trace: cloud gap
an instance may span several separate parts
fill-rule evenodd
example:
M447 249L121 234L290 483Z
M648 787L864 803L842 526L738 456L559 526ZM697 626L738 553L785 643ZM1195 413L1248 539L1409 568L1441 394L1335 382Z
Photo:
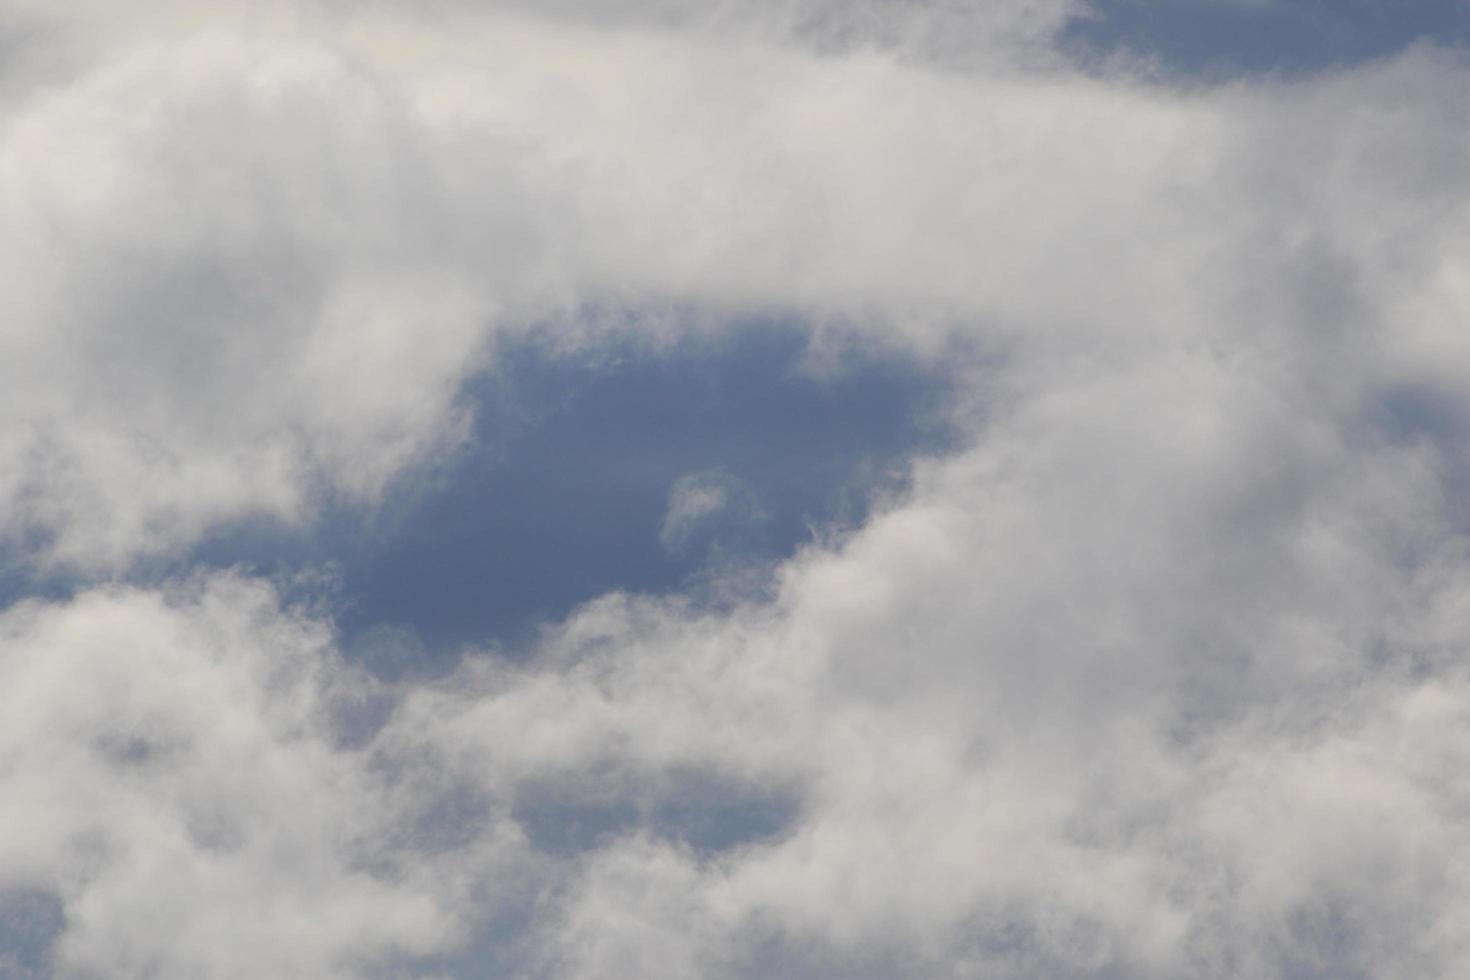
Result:
M807 331L800 322L768 320L743 323L720 333L657 343L614 337L564 350L531 337L498 350L493 369L469 383L463 400L476 419L470 440L438 466L406 473L380 509L370 512L328 499L317 522L300 529L255 520L214 535L185 559L143 564L133 573L140 581L161 580L196 565L243 568L273 578L294 600L323 602L334 611L350 649L388 675L448 658L464 643L517 648L542 624L607 591L680 592L716 603L765 588L768 569L803 544L861 524L874 502L905 484L909 459L953 445L946 413L958 361L940 367L840 340L810 363ZM725 513L669 531L671 493L711 474L739 490Z
M1198 84L1203 79L1223 80L1245 76L1296 77L1325 70L1340 70L1369 61L1389 58L1415 45L1438 45L1465 50L1470 44L1470 10L1456 0L1218 0L1093 0L1058 32L1058 45L1081 64L1126 64L1158 73L1171 80Z

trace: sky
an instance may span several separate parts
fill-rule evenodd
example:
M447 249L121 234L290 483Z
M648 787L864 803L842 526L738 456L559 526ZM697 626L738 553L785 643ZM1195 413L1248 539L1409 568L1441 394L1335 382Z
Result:
M0 0L0 639L0 978L514 980L1458 978L1470 971L1470 73L1470 7L1460 0L750 0L367 0Z

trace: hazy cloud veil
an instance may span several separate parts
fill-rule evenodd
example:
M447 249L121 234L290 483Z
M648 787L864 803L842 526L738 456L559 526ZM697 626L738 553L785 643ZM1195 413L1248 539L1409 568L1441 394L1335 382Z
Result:
M1070 60L1059 36L1083 2L914 2L195 3L2 1L0 19L0 552L17 577L66 581L65 598L18 588L0 617L0 974L57 978L1461 977L1470 972L1470 69L1463 51L1425 43L1368 64L1201 83L1128 58ZM530 331L569 354L621 337L656 345L777 314L803 325L831 372L855 349L912 358L950 379L955 449L924 458L858 527L821 534L732 601L611 593L545 629L524 649L469 652L453 671L385 678L343 651L330 605L246 572L188 567L201 541L252 520L308 531L326 505L371 509L415 487L470 431L466 383ZM715 471L672 487L664 543L677 549L715 514L760 514L742 483Z

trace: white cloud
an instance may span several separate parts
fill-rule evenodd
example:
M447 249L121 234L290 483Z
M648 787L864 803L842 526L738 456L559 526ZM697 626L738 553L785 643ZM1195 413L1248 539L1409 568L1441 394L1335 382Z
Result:
M281 612L263 587L228 578L189 585L167 597L125 590L93 593L61 606L25 604L5 613L3 750L7 820L0 846L0 887L54 893L64 902L65 927L54 952L58 976L166 976L353 975L352 964L392 950L432 946L453 930L453 911L441 903L451 875L438 877L430 889L419 878L428 867L393 868L379 859L392 848L384 831L400 808L367 763L333 744L332 712L352 710L364 689L331 660L323 627Z
M688 473L676 480L670 490L668 506L659 531L659 542L669 551L679 551L685 548L693 536L716 523L738 527L759 523L765 516L757 494L746 482L723 470L716 468Z
M1467 411L1465 66L1431 51L1320 78L1175 92L982 52L963 65L755 30L728 44L656 5L550 18L444 9L424 20L385 4L376 13L260 24L247 17L196 35L131 10L82 39L29 86L8 78L0 154L0 248L13 271L0 291L0 518L36 559L102 571L186 547L221 522L261 514L305 521L323 492L368 502L462 431L456 391L504 333L538 323L574 344L591 331L581 308L695 309L698 323L655 316L651 330L716 329L724 314L786 309L824 330L948 359L968 385L962 449L917 465L913 488L845 539L811 547L779 568L774 597L711 612L677 600L606 596L546 633L522 662L472 657L448 680L377 682L342 663L329 626L231 575L157 589L96 588L69 602L25 601L0 617L0 892L57 896L66 912L54 959L60 977L429 976L488 946L531 977L1462 975L1470 798L1464 487L1455 472ZM724 485L692 484L672 500L672 528L711 512ZM1383 421L1408 391L1444 417Z
M483 300L438 269L431 242L411 240L413 216L432 206L433 187L413 175L418 164L393 129L409 124L367 77L328 53L301 47L282 53L217 39L177 49L148 47L124 52L60 92L40 94L10 123L0 155L4 251L15 273L4 292L3 395L6 526L48 535L47 556L73 565L116 567L136 556L173 550L219 522L263 512L296 520L309 510L311 489L320 482L348 494L372 496L395 471L456 431L455 389L482 344Z
M1302 318L1372 316L1392 302L1417 324L1399 346L1432 370L1455 335L1440 311L1457 307L1452 261L1436 273L1414 265L1457 249L1452 214L1432 205L1455 186L1454 68L1422 58L1355 77L1279 91L1234 90L1203 98L1060 75L931 73L878 53L826 57L749 40L722 46L706 34L605 32L505 17L447 13L423 25L386 12L285 33L259 26L120 43L107 57L20 102L0 148L0 203L13 275L3 295L7 528L44 542L43 557L75 567L122 568L140 555L175 552L220 523L260 514L303 520L323 491L371 501L390 478L454 441L463 421L454 393L500 331L548 321L578 337L568 314L589 304L692 308L713 315L751 309L796 309L821 322L857 324L886 341L940 353L959 336L1118 357L1155 344L1288 344ZM1307 182L1292 162L1316 153L1336 162ZM1357 201L1384 194L1395 202L1365 225ZM1410 194L1394 189L1406 165L1423 177Z
M0 151L0 204L13 274L3 295L7 528L42 543L40 557L74 567L123 568L139 556L177 551L221 523L260 514L300 521L323 490L371 500L391 476L456 438L455 390L496 332L593 304L682 305L716 312L793 305L844 317L915 306L924 319L973 311L989 204L970 168L979 133L955 126L970 110L974 86L899 68L886 54L832 60L747 40L727 49L709 35L603 33L494 15L446 12L425 27L391 11L343 20L222 17L211 31L163 8L95 56L81 46L75 73L18 96ZM1005 84L996 89L1001 114L1031 113L1030 93Z

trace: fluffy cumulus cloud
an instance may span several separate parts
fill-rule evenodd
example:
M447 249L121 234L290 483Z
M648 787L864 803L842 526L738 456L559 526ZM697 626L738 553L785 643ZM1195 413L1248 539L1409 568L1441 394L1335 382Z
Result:
M1052 41L1076 3L460 4L35 4L7 2L0 114L0 533L11 565L71 578L72 598L16 598L0 627L0 970L54 978L437 977L1447 977L1470 972L1470 524L1470 234L1470 72L1461 53L1424 46L1380 62L1299 77L1186 84L1070 66ZM612 334L659 341L773 313L798 319L837 366L852 344L914 356L953 378L955 448L913 463L911 481L856 528L812 542L736 602L611 594L510 651L471 653L448 674L382 678L344 656L327 607L289 600L247 574L197 571L165 583L136 571L241 520L308 526L327 502L371 510L392 487L412 483L468 431L464 386L508 338L534 331L570 351ZM744 490L714 470L675 486L664 534L673 546Z

